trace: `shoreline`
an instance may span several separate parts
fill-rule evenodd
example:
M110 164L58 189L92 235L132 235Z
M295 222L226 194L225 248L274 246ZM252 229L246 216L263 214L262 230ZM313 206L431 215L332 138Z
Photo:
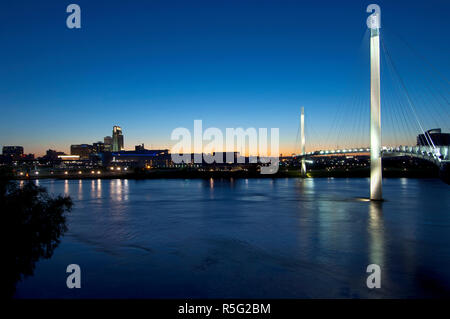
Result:
M75 180L110 179L194 179L227 178L245 179L250 178L301 178L300 170L282 170L274 174L260 174L259 172L237 171L213 171L155 170L156 171L134 172L103 172L96 174L47 174L28 176L14 176L13 180L33 180L48 179ZM325 170L312 170L307 172L306 178L370 178L370 171L367 169L349 171L343 170L335 170L331 171ZM383 173L383 178L439 178L439 172L432 170L414 170L386 169Z

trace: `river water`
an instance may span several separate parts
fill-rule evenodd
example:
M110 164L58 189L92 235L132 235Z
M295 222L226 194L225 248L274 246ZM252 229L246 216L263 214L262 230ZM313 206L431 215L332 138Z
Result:
M70 194L75 205L68 218L68 231L50 259L37 262L34 274L17 284L16 298L311 298L398 298L450 296L450 187L436 179L383 179L384 203L378 204L365 200L369 191L369 180L361 178L265 179L214 180L126 180L38 180L38 184L47 188L51 194ZM66 285L66 266L77 263L81 269L81 289L68 289ZM381 288L369 289L366 284L368 264L378 264L381 270Z

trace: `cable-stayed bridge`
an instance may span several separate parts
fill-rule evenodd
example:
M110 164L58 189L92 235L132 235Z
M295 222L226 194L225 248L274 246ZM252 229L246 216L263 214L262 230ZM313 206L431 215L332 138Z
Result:
M405 42L407 48L420 58L422 63L408 63L408 69L420 65L419 69L422 74L418 76L409 75L405 78L401 76L400 70L385 42L381 37L380 10L377 5L369 5L367 12L375 11L369 17L367 22L370 32L370 87L370 96L355 97L348 110L338 110L327 136L317 140L318 134L310 131L305 134L309 127L305 123L305 114L302 106L299 131L300 135L300 154L296 155L302 160L302 175L306 174L306 159L315 156L338 155L362 153L370 153L370 199L375 200L382 200L382 157L410 156L431 162L440 168L442 179L449 184L450 149L449 142L438 140L427 129L434 127L450 128L450 104L448 95L450 83L436 67L422 56L414 51L413 47L399 36L395 43ZM382 82L380 71L383 62L386 76L391 76ZM381 104L383 104L384 125L381 125ZM370 118L370 125L368 129L364 124L365 118ZM313 139L306 152L307 140ZM329 147L334 138L336 147ZM439 79L429 79L431 73ZM413 146L412 139L417 137L417 142ZM365 99L370 104L370 108L364 104ZM387 143L382 143L382 135L384 136ZM380 42L384 55L380 54ZM430 73L424 72L427 66ZM355 147L355 145L366 145L363 147ZM367 137L371 137L368 141L363 142ZM339 148L339 144L347 144ZM354 121L355 117L359 120Z
M396 146L398 147L384 146L382 148L381 153L383 157L410 156L426 160L431 162L439 166L450 162L450 154L449 152L450 146L440 146L435 148L428 146L416 146ZM370 153L370 148L350 148L348 149L344 149L320 150L312 152L304 153L304 155L299 155L300 158L321 155L328 155L351 154Z

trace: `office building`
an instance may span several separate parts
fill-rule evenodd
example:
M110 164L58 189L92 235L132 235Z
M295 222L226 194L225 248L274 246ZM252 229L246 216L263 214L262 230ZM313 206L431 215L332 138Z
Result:
M99 141L100 142L93 143L93 149L94 153L98 154L104 152L105 150L105 144L103 142Z
M107 152L111 152L112 150L112 148L113 140L111 136L107 136L105 137L104 138L104 151Z
M117 126L115 126L113 127L112 146L112 151L114 152L118 152L123 150L124 148L124 141L121 127Z
M71 155L77 155L81 158L79 159L85 160L89 159L90 155L94 153L94 148L92 145L86 144L79 144L77 145L71 145Z
M429 146L434 143L434 146L445 146L450 145L450 133L442 133L440 128L436 128L438 129L432 129L425 132L425 134L421 134L417 136L417 145L420 146Z

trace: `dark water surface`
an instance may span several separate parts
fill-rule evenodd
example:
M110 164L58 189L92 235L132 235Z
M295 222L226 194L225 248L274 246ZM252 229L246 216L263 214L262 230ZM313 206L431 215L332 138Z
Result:
M385 179L383 183L385 203L376 204L360 199L368 196L369 179L293 179L190 180L39 180L39 184L54 194L69 194L76 204L69 216L68 231L50 259L37 262L35 275L17 284L16 298L185 298L189 297L312 298L363 298L450 297L450 187L438 180L400 179ZM382 266L381 288L372 290L366 287L366 266L373 263ZM80 265L82 277L81 289L67 289L66 284L66 266L73 263Z

